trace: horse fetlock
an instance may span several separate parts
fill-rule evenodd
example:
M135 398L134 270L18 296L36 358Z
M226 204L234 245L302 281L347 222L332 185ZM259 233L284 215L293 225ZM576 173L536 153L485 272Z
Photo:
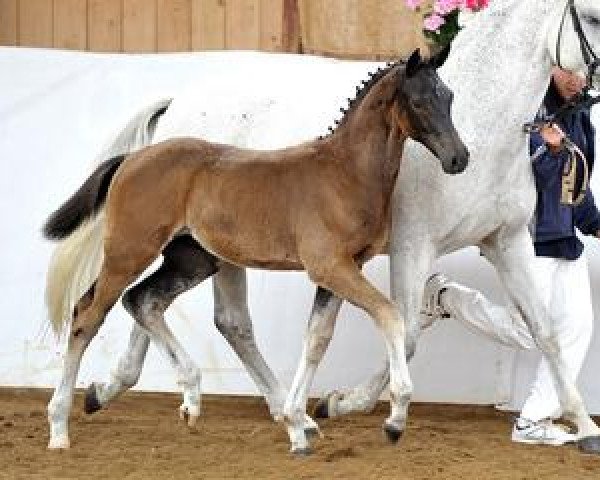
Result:
M129 389L136 385L138 381L141 374L141 370L142 364L137 365L130 361L120 361L117 370L112 376L115 383L119 383L123 389ZM98 384L99 388L103 388L106 386L103 384Z
M68 435L64 434L63 435L51 436L48 444L47 448L51 450L61 450L70 448L70 443Z
M291 454L299 455L303 456L311 453L310 446L307 439L304 429L302 425L292 424L287 424L287 430L291 445L290 450Z
M540 332L538 329L538 334L536 338L536 342L539 348L543 353L552 357L558 357L561 351L558 337L555 333Z
M199 417L201 413L200 405L188 405L182 404L179 408L179 413L180 419L184 421L187 426L191 428L195 426Z

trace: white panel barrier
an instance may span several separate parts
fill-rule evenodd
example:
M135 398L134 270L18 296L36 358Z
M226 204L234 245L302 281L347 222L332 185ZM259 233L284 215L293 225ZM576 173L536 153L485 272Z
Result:
M77 189L89 172L91 162L112 133L141 108L160 98L175 95L200 75L208 75L205 60L210 54L183 54L135 56L86 54L48 50L0 48L0 216L2 223L0 282L0 311L3 317L0 341L0 386L53 386L58 377L62 347L55 344L52 334L45 326L46 315L43 301L45 272L53 244L42 239L40 230L48 214ZM415 400L470 403L497 403L514 409L520 405L533 374L537 355L518 353L469 332L452 320L438 324L424 335L411 366L415 388ZM312 300L314 289L302 273L250 272L249 297L257 341L269 364L288 385L291 379ZM257 393L247 374L212 322L212 288L209 281L178 299L168 313L168 322L202 369L204 390L211 393ZM355 308L344 304L332 344L317 375L313 393L353 386L380 368L384 357L382 342L370 319ZM106 380L127 342L132 320L120 306L114 309L84 357L77 385L82 388L94 380ZM499 284L491 267L471 248L441 259L436 266L468 285L478 286L500 302ZM137 389L176 391L175 377L168 365L152 347ZM600 363L600 335L596 333L579 382L590 411L600 414L600 385L592 367ZM590 261L595 312L600 313L600 244L585 240ZM367 273L380 287L388 291L388 259L380 256L366 266ZM261 54L231 52L221 64L236 61L252 72L252 64ZM600 187L596 174L591 185Z

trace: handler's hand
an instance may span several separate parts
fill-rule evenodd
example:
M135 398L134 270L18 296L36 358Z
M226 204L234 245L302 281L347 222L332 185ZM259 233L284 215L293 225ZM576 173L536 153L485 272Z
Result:
M555 152L559 151L562 147L562 141L565 136L564 132L555 124L543 126L540 130L540 134L548 147L551 151Z

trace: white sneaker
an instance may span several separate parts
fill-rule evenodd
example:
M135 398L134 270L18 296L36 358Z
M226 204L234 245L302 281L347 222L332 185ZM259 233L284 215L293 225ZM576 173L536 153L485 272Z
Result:
M440 318L449 318L450 314L444 309L440 302L440 296L447 287L449 281L447 277L440 273L435 273L429 277L425 283L421 310L420 312L422 316L422 328L428 327Z
M560 425L553 424L551 420L541 420L536 422L520 417L515 420L511 438L513 442L533 444L559 446L568 443L576 442L577 436L569 433Z

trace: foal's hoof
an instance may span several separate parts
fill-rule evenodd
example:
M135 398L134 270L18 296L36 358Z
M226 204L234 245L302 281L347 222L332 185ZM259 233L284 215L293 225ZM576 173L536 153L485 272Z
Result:
M334 402L337 402L341 396L339 392L333 391L326 395L324 398L320 398L315 405L313 409L312 416L315 418L325 419L326 418L332 418L336 416Z
M195 406L187 406L181 405L179 411L180 419L184 421L189 428L193 428L196 424L199 416L199 407Z
M302 458L310 456L313 453L311 448L309 447L305 447L301 448L292 448L291 451L292 455L297 458Z
M585 437L581 439L577 443L579 449L582 453L591 454L596 454L596 455L600 454L600 436L588 436L590 437Z
M103 408L97 397L97 391L96 384L92 383L87 389L85 394L84 405L84 412L87 414L92 414Z
M384 424L383 429L389 442L393 443L397 443L400 438L403 434L403 430L399 429L399 428L392 425L386 424Z
M303 430L304 430L305 435L308 439L313 438L318 436L323 438L323 435L320 429L318 424L309 416L305 414Z
M328 397L319 399L314 408L312 414L314 418L324 419L329 418Z

